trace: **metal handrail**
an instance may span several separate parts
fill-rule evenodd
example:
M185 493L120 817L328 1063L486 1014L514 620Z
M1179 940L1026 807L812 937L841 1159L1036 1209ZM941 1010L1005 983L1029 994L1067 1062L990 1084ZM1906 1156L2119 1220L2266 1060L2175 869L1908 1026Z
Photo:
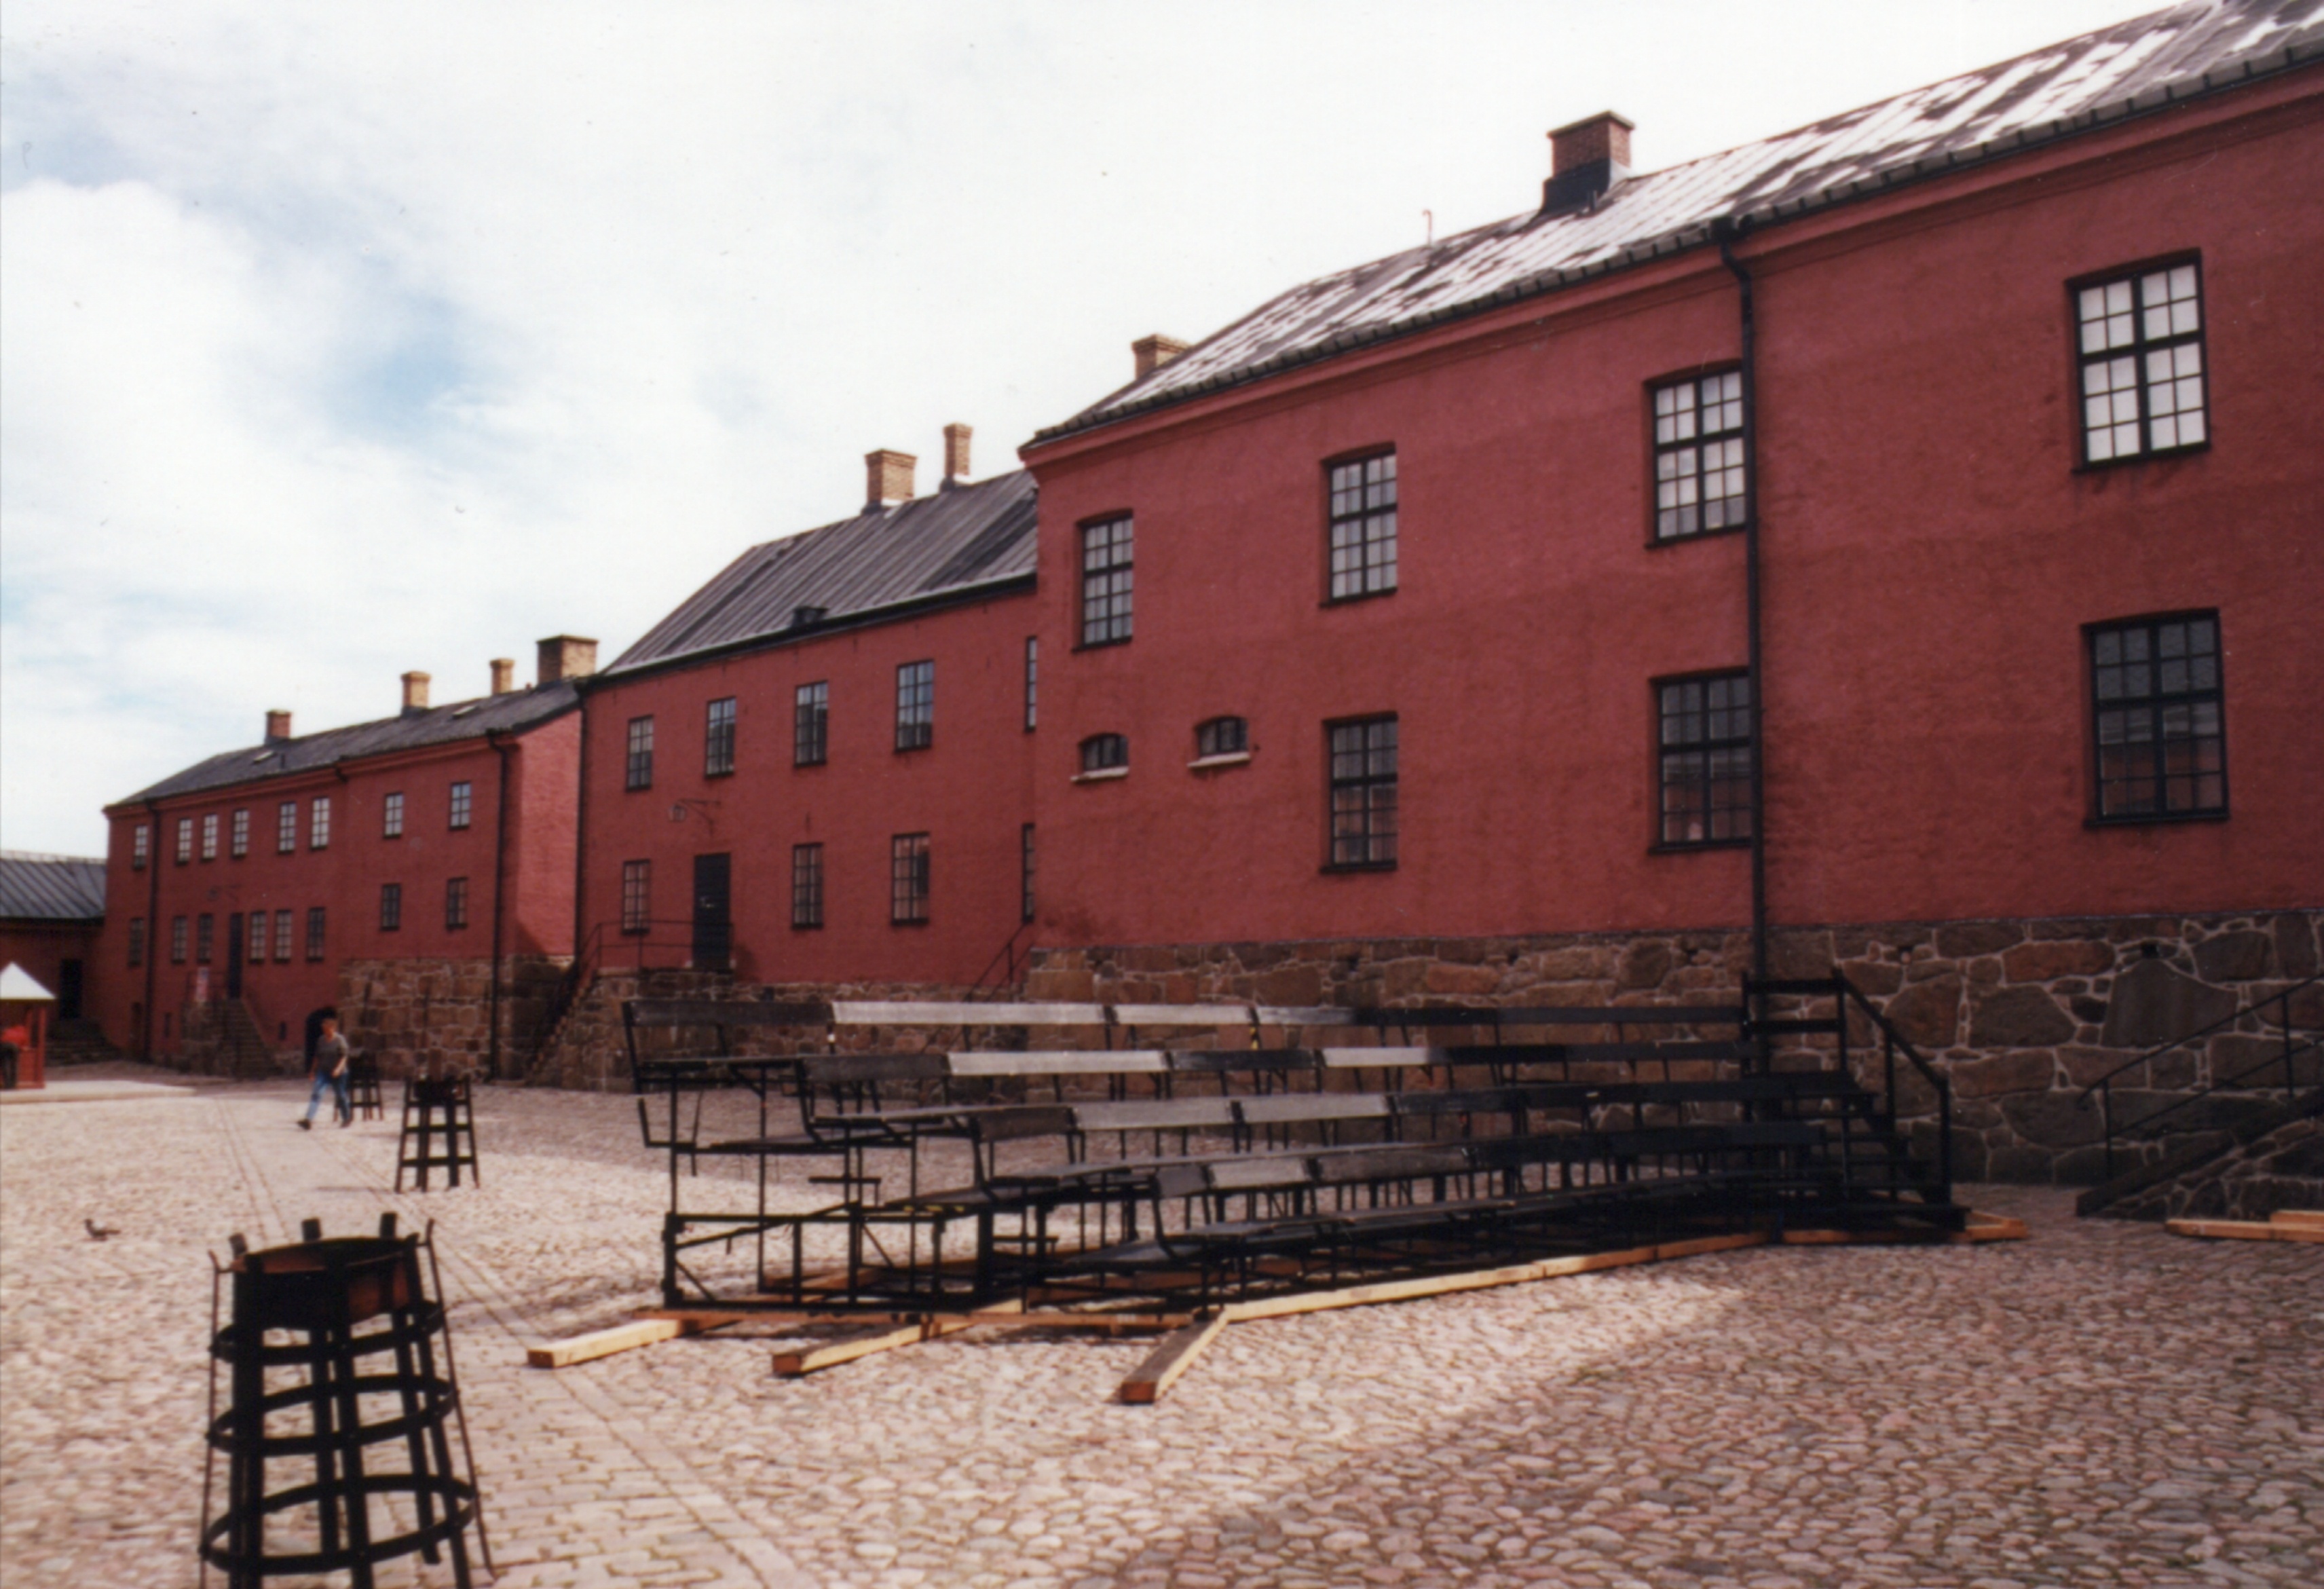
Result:
M2285 1002L2284 1027L2290 1030L2290 999L2292 994L2324 983L2323 973L2288 985L2277 993L2255 1001L2203 1027L2149 1049L2122 1063L2085 1086L2077 1096L2077 1106L2085 1106L2091 1094L2105 1086L2115 1077L2173 1049L2227 1030L2251 1013L2280 1000Z
M1002 980L995 984L992 991L996 996L1014 984L1016 968L1015 951L1017 940L1036 924L1030 920L1023 920L1015 928L970 984L970 998L972 1002L983 988L986 978L997 965L1006 963L1006 971Z
M1843 973L1836 968L1829 978L1745 980L1746 1000L1758 1002L1755 1021L1766 1020L1765 999L1787 993L1833 997L1839 1065L1843 1073L1854 1075L1849 1051L1849 1014L1850 1004L1869 1021L1880 1040L1883 1062L1883 1095L1887 1113L1887 1129L1894 1133L1896 1121L1896 1058L1900 1052L1935 1093L1938 1103L1938 1200L1950 1202L1954 1176L1951 1090L1949 1078L1927 1059Z

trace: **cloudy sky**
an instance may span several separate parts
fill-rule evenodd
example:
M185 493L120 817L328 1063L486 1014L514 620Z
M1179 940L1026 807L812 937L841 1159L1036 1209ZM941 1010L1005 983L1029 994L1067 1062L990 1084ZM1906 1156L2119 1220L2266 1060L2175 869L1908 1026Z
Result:
M1610 106L1631 117L1642 169L1675 164L2153 8L2135 0L1721 0L1137 3L297 5L9 0L0 40L0 845L101 854L103 806L206 754L256 741L266 707L291 707L302 732L390 714L404 669L431 671L439 703L484 692L488 662L560 631L600 637L608 659L745 546L855 512L867 449L915 451L932 484L945 421L974 425L980 476L1012 467L1018 444L1125 382L1138 335L1203 336L1294 282L1421 241L1536 204L1550 127Z

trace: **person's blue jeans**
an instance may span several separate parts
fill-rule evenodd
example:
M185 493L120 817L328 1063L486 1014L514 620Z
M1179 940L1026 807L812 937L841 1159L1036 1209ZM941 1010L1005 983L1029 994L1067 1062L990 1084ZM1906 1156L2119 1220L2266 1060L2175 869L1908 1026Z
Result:
M334 1095L335 1119L343 1121L351 1117L351 1110L346 1076L321 1073L316 1076L305 1117L310 1122L316 1114L327 1089Z

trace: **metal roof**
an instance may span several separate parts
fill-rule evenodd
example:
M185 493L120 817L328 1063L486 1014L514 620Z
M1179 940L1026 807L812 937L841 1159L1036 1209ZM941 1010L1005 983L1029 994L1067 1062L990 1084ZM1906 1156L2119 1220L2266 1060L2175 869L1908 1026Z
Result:
M123 803L164 798L286 776L385 753L481 738L492 731L519 734L573 708L579 699L574 682L568 679L302 736L247 746L212 756L127 798Z
M2316 60L2324 54L2324 0L2193 0L1760 142L1621 182L1586 213L1528 213L1295 287L1065 422L1036 433L1037 444L1708 243L1715 220L1762 225L2029 147Z
M630 647L604 672L611 675L722 647L787 634L801 608L823 609L820 626L869 617L890 609L1032 577L1035 568L1035 485L1028 472L1019 470L973 485L948 485L938 491L752 548Z
M0 918L23 920L90 921L102 918L106 906L106 864L103 860L0 850Z

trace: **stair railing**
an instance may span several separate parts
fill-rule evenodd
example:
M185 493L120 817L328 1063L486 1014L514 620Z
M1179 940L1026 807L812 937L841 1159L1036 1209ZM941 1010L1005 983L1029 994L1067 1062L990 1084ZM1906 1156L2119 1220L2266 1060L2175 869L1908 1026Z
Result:
M2249 1003L2201 1028L2150 1049L2114 1067L2084 1087L2076 1098L2077 1108L2088 1108L2094 1094L2098 1100L2103 1128L2102 1184L2116 1179L2116 1142L2135 1132L2150 1135L2149 1127L2218 1093L2240 1085L2281 1064L2287 1103L2297 1104L2300 1094L2296 1061L2300 1054L2319 1049L2317 1039L2299 1037L2295 1033L2316 1029L2296 1028L2292 1020L2292 996L2324 984L2324 975L2313 975ZM2115 1078L2172 1052L2235 1028L2248 1016L2260 1020L2264 1038L2268 1007L2278 1006L2281 1051L2224 1077L2215 1074L2209 1083L2137 1119L2116 1124L2110 1089Z
M1785 1030L1829 1030L1836 1038L1838 1067L1841 1075L1855 1076L1849 1044L1849 1011L1865 1018L1877 1040L1881 1055L1882 1100L1888 1132L1896 1131L1897 1062L1900 1056L1931 1086L1938 1104L1938 1159L1935 1184L1923 1183L1930 1201L1950 1202L1954 1174L1951 1089L1949 1079L1837 967L1829 978L1745 980L1745 994L1755 1032L1763 1034L1770 1023L1765 1002L1771 996L1825 997L1833 1000L1834 1013L1830 1023L1802 1021L1785 1023ZM1763 1045L1760 1064L1766 1065L1769 1058Z
M974 1002L983 997L986 981L997 967L1002 968L1003 975L993 985L991 996L996 998L1017 982L1017 943L1035 923L1028 920L1019 924L970 984L969 1000Z

